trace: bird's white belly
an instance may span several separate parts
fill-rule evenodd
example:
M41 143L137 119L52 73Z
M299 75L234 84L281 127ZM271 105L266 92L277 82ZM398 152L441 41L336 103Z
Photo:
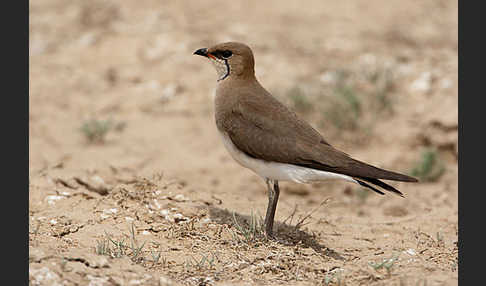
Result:
M323 171L299 166L290 164L266 161L250 157L238 149L233 143L227 134L219 131L223 141L224 145L233 158L241 165L252 170L259 175L264 178L281 181L291 181L301 183L308 183L316 181L339 179L357 183L354 179L346 175Z

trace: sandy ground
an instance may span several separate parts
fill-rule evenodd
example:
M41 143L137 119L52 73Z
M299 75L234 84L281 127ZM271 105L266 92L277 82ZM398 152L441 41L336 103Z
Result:
M458 220L457 117L458 77L457 2L444 1L264 1L77 1L41 0L30 2L29 218L29 281L35 285L458 285ZM250 221L264 215L267 201L265 183L254 173L237 165L226 152L217 135L213 117L213 96L217 75L208 61L192 55L194 50L227 40L243 41L254 48L257 77L264 86L320 130L331 144L356 158L381 167L409 174L421 165L425 150L434 150L435 167L444 172L426 177L418 184L392 183L405 194L405 199L392 195L380 196L345 182L325 182L309 185L283 183L276 218L276 239L267 241ZM101 140L88 141L88 122L111 123ZM346 100L337 101L344 86Z

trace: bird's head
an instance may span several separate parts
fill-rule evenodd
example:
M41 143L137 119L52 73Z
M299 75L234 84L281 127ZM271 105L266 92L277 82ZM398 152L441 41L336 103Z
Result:
M218 75L218 81L224 80L228 78L235 78L254 77L254 60L252 51L248 46L242 43L234 42L227 42L215 45L209 48L202 48L195 51L194 54L206 57L213 63Z

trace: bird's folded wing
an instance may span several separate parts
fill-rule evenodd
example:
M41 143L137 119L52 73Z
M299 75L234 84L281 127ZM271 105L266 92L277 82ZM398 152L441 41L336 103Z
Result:
M339 173L362 178L376 178L408 181L413 179L401 174L384 170L354 159L328 144L317 131L291 111L277 101L273 99L269 104L276 108L271 112L264 112L262 103L247 101L240 102L232 111L231 120L226 120L227 124L224 129L231 139L234 145L249 156L264 160L297 165L325 171Z

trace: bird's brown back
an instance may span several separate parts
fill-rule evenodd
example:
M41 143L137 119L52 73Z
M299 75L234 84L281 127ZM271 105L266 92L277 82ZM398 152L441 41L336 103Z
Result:
M415 179L408 176L378 168L352 158L343 152L336 149L326 142L320 133L291 110L281 103L261 86L253 75L253 78L241 80L237 78L233 78L220 83L217 88L215 102L215 114L216 124L219 130L229 135L233 143L241 150L252 157L264 160L297 165L331 172L340 173L355 177L363 177L405 181L415 181Z

